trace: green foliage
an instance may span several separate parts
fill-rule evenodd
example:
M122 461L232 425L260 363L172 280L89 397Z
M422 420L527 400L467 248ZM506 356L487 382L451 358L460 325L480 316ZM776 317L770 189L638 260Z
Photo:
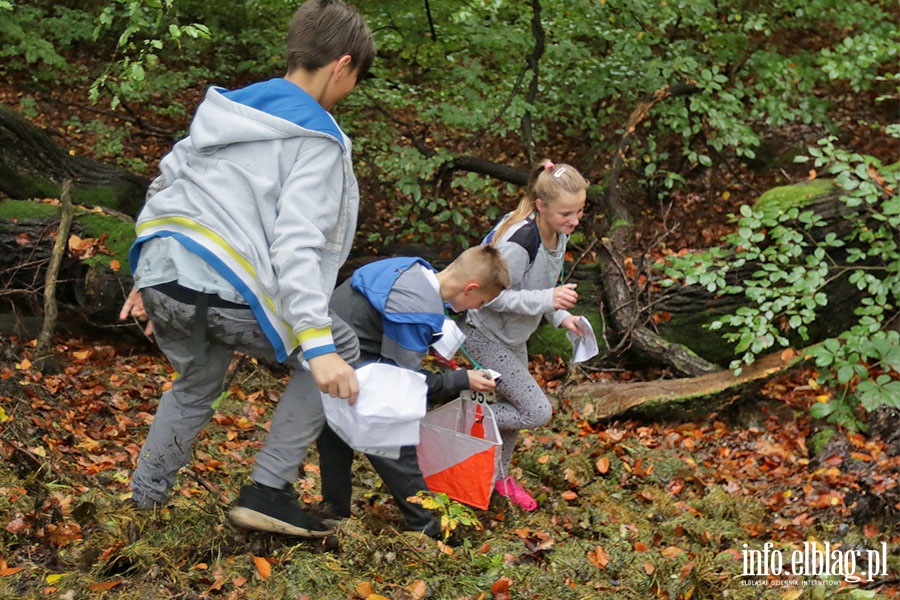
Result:
M201 23L182 24L174 10L168 10L173 6L162 0L116 0L106 6L98 17L94 35L95 40L110 30L119 32L115 45L117 60L109 64L106 70L97 77L91 86L90 96L95 102L104 88L112 94L111 104L114 109L124 99L138 99L145 91L145 83L148 68L155 68L159 63L159 55L169 45L180 49L184 40L210 39L209 27Z
M473 509L465 505L452 501L446 493L419 491L416 498L425 509L437 511L440 516L441 528L445 539L449 538L452 533L460 526L474 527L479 530L484 528Z
M0 51L0 73L15 70L28 71L35 82L59 82L61 77L66 77L68 64L61 54L90 39L92 26L90 15L85 12L58 5L2 2L0 6L0 39L4 39Z
M451 169L454 158L467 153L525 169L530 156L541 157L571 141L599 156L611 152L632 110L651 93L670 85L694 86L690 94L658 104L632 143L628 167L643 175L642 185L653 194L668 195L692 168L712 166L731 158L754 159L764 130L795 122L829 124L829 108L816 91L835 83L851 90L874 90L885 99L894 93L900 35L891 4L882 1L848 2L841 0L692 1L612 0L597 2L546 0L534 5L498 1L463 3L440 0L360 0L356 3L372 27L379 52L371 78L337 108L340 121L353 135L361 176L377 183L385 206L403 227L398 239L469 244L480 237L500 214L512 208L520 191L482 176L459 176ZM296 2L276 0L216 4L199 0L110 0L74 8L27 2L0 2L3 69L27 70L38 81L85 77L92 81L91 96L185 118L193 108L173 101L183 90L216 84L228 87L283 74L283 39ZM111 59L100 72L83 73L85 67L64 58L91 51ZM380 232L369 231L370 238L388 242ZM478 199L461 207L453 198Z
M754 207L742 205L735 232L726 237L724 246L700 255L675 259L669 274L682 279L686 285L702 285L712 294L742 294L750 303L710 325L712 329L720 329L742 356L730 365L738 372L763 352L791 345L791 334L802 341L809 340L809 328L828 301L826 285L843 277L862 293L861 304L853 309L856 319L848 329L812 348L811 353L821 371L819 381L838 390L838 398L812 406L812 415L853 428L861 427L857 407L870 410L883 405L900 407L900 383L894 375L900 371L900 334L890 325L897 316L900 293L900 249L897 232L900 227L900 170L884 166L875 158L846 151L834 146L834 138L828 137L797 160L813 162L816 169L825 168L833 178L846 208L842 217L851 225L846 235L826 231L827 221L811 210L779 202ZM739 278L728 276L749 265L753 274Z
M440 199L441 172L462 145L468 153L491 153L491 141L500 140L515 165L522 167L530 142L522 127L523 117L530 116L536 154L560 136L589 143L598 153L608 152L615 141L603 137L649 94L671 84L694 84L697 90L685 98L655 105L653 118L632 146L634 169L644 174L646 188L663 195L679 185L687 168L712 165L726 157L755 158L763 130L792 122L827 123L828 106L813 93L816 88L837 80L856 90L885 86L879 72L897 63L898 33L890 7L880 2L845 3L839 0L770 0L763 3L627 0L588 3L571 0L541 1L540 22L545 38L536 73L527 62L536 48L531 7L501 2L466 4L431 1L429 14L422 3L370 1L360 4L375 32L379 50L375 79L364 84L365 93L349 111L354 116L374 101L397 118L397 127L359 130L356 140L369 156L369 166L386 188L397 187L393 197L402 215L422 210L423 198ZM436 238L434 221L414 222L408 233L426 241ZM400 136L412 137L437 153L422 154ZM537 94L528 96L535 77ZM815 49L805 42L815 34ZM465 190L473 181L462 182Z

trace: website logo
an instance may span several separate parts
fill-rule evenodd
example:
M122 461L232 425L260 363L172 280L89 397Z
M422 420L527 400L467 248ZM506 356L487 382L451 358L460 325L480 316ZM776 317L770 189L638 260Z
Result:
M743 568L742 575L746 578L761 577L761 580L745 579L742 585L839 585L838 577L849 583L871 582L878 578L887 577L887 543L882 541L880 547L869 549L839 545L833 546L828 542L806 541L802 548L785 550L776 548L774 543L766 542L761 549L752 549L745 543L742 550Z

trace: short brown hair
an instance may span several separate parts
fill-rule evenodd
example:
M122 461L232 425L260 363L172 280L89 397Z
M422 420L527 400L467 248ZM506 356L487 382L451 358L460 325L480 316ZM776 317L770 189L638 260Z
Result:
M506 263L498 249L489 245L479 245L464 250L446 269L455 271L458 277L478 282L479 289L493 297L497 295L510 286L510 279Z
M375 46L372 34L362 15L353 7L341 0L306 0L296 11L291 21L286 44L286 60L288 73L300 68L310 71L315 71L347 54L351 57L350 68L357 70L357 80L361 81L367 74L373 64L375 55Z

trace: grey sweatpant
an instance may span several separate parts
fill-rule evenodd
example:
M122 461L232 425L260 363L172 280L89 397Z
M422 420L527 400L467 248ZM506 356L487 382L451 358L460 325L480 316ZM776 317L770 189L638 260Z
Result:
M528 369L527 349L525 345L514 349L488 338L477 329L466 323L461 325L461 330L466 336L464 344L465 349L482 367L493 369L501 374L496 390L498 400L491 405L502 442L501 462L502 476L507 474L520 430L538 427L548 424L552 416L552 404Z
M131 484L134 500L141 506L165 503L175 482L177 471L189 461L194 439L209 422L213 413L212 405L221 393L234 351L275 362L274 350L249 309L208 307L205 350L202 358L198 357L193 335L195 307L175 300L151 287L142 291L144 305L152 323L157 343L178 374L170 389L163 393L145 442L141 450ZM325 422L319 389L309 372L301 367L296 351L285 364L293 371L278 403L263 447L256 457L252 478L260 484L279 488L297 479L299 468L306 456L307 448L319 436ZM355 362L359 355L358 339L345 323L333 315L332 331L339 354L349 362Z

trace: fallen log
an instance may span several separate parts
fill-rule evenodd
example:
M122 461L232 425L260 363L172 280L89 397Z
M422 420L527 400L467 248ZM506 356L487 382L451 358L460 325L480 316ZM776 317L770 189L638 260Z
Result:
M625 414L650 419L677 415L681 418L694 418L706 415L737 400L756 393L765 382L806 360L804 355L789 350L770 354L745 367L738 376L728 369L695 377L629 383L597 382L582 383L566 390L566 397L581 411L589 403L593 408L588 418L602 420Z
M87 324L94 326L118 326L118 311L127 292L132 284L127 254L134 237L134 225L130 217L114 212L75 206L71 233L67 241L68 248L59 266L56 287L60 329L77 329ZM28 317L43 315L45 277L51 258L53 245L60 223L60 206L55 201L41 202L5 200L0 202L0 311L16 315L11 329L7 320L6 333L21 334Z
M103 206L116 209L131 215L136 214L143 201L150 181L120 168L80 156L72 156L67 149L59 145L49 133L31 123L14 111L0 105L0 193L14 199L59 197L63 180L72 179L71 197L74 204Z
M660 291L653 299L653 312L657 315L666 315L664 319L654 319L659 335L672 342L683 344L707 360L725 367L736 357L732 345L725 342L722 337L723 331L711 331L708 326L714 321L734 312L749 302L743 295L712 295L701 285L678 286ZM848 238L852 229L862 226L854 219L845 218L852 213L840 198L841 194L831 180L823 179L774 188L761 195L754 207L766 211L786 211L791 208L811 210L828 222L828 226L815 228L807 233L813 240L820 241L830 234L835 234L840 238ZM795 348L839 334L855 320L853 309L859 305L865 295L845 275L835 277L822 291L828 296L827 305L818 308L816 320L809 325L809 340L803 340L789 332L785 334ZM727 278L731 281L741 281L759 268L758 264L750 263L741 268L733 270ZM831 257L835 260L830 271L838 273L846 259L847 249L831 249ZM657 270L652 277L663 278L663 274Z

